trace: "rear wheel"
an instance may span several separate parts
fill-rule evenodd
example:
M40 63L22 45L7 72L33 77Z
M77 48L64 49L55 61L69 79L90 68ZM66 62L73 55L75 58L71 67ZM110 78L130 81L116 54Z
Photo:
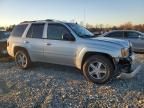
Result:
M16 52L15 57L15 61L18 67L23 68L21 69L26 69L30 66L31 62L30 58L26 51L22 50L20 50Z
M113 72L114 72L114 67L110 60L104 56L96 55L94 56L92 56L88 58L85 62L83 66L83 73L86 79L90 81L95 83L102 84L110 80Z

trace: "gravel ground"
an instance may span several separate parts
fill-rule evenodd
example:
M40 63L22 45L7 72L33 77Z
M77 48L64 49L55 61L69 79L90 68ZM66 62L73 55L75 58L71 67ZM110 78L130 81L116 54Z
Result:
M121 80L115 79L107 84L101 85L94 84L86 81L81 73L76 69L68 67L56 65L35 63L33 67L27 70L22 70L16 67L14 62L0 62L0 108L11 108L20 107L27 108L31 107L38 108L144 108L144 70L142 69L133 79L125 80ZM144 55L136 55L135 66L139 65L144 59Z

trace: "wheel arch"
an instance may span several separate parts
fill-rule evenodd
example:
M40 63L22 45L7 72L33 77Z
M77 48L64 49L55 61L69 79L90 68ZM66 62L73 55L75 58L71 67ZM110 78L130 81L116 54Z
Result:
M29 68L31 66L31 59L26 48L23 47L19 47L19 46L14 47L14 56L15 56L15 60L17 64L21 69L26 69ZM17 63L17 54L19 54L19 53L24 53L26 57L26 61L25 64L23 65L23 63L22 64ZM19 52L17 53L17 52Z
M104 56L108 58L110 60L114 67L115 70L116 66L115 68L115 62L113 58L113 57L108 54L99 52L86 52L83 57L82 60L81 65L81 69L82 69L84 62L90 57L96 55Z
M15 46L14 49L14 57L16 53L18 50L22 50L25 51L29 56L29 54L26 48L18 46Z

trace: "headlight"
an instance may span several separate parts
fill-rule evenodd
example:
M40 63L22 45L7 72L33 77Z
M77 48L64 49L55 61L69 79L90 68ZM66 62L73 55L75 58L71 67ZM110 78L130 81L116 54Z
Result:
M122 57L127 57L129 54L129 52L127 48L123 48L122 47L121 52Z

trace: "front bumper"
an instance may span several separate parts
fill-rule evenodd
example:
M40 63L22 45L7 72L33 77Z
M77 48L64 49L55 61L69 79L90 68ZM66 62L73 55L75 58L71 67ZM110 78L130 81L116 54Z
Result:
M133 64L133 59L130 57L126 58L124 58L119 60L118 65L118 67L121 72L130 73L131 72L132 62Z
M126 58L119 58L116 63L116 67L117 73L123 73L121 72L127 73L131 73L132 71L132 65L135 58L135 56L133 55L131 56L130 56Z
M133 78L139 71L140 73L141 67L142 69L142 65L140 65L136 68L133 70L132 69L133 62L135 59L135 55L131 55L133 56L129 56L128 58L123 58L119 59L119 62L117 64L117 70L118 68L117 73L116 75L118 79L128 79Z

